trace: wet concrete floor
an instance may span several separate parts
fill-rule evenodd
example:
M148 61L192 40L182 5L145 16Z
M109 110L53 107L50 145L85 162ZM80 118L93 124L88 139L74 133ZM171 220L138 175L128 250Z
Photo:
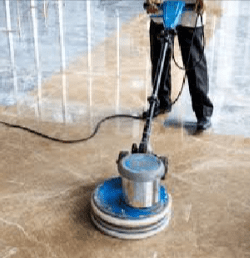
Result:
M34 1L34 8L31 8L31 1L9 1L9 13L8 13L5 0L0 0L0 46L1 50L0 55L0 105L9 106L15 105L17 101L21 99L30 91L37 87L38 73L36 65L36 54L35 43L36 39L39 55L39 66L41 77L43 82L61 69L60 25L63 29L65 60L66 65L74 61L75 57L85 55L87 51L92 50L95 46L114 33L118 27L143 11L142 0L137 1L133 3L133 8L131 8L129 2L113 0L105 1L63 1L62 7L55 1ZM13 70L11 56L11 51L13 51L13 62L15 67L17 84L17 90L14 86ZM37 38L34 34L34 24L37 24ZM10 26L11 31L9 34L7 26ZM13 40L9 41L9 35L11 35ZM10 20L8 25L8 16L9 14ZM31 12L35 9L35 13Z
M120 150L130 149L133 142L139 142L143 127L143 121L128 119L109 120L103 124L95 137L88 141L76 144L65 144L53 142L21 130L0 125L0 141L1 145L0 154L0 257L141 257L145 258L168 257L250 257L250 206L249 191L250 179L249 170L250 140L243 136L213 134L212 130L199 135L192 135L192 127L183 127L184 119L179 115L186 111L180 105L179 110L174 111L176 121L181 121L179 126L166 126L167 117L163 116L154 120L151 143L155 153L168 156L170 172L164 184L173 198L173 215L169 227L157 235L148 239L137 241L126 241L112 238L101 233L92 224L89 217L89 206L91 193L99 182L109 177L118 175L115 161ZM35 118L36 106L23 102L17 107L1 108L0 120L21 124L52 136L65 139L76 139L87 137L101 117L118 112L137 113L146 105L146 97L150 91L149 65L145 67L148 50L147 17L143 15L132 20L121 28L120 36L123 40L121 67L122 72L120 77L113 76L117 70L117 65L112 57L116 56L115 43L117 37L111 37L93 50L93 71L106 71L105 75L96 74L91 77L77 73L86 67L86 57L79 58L77 62L71 65L67 71L68 84L74 86L68 87L68 102L67 125L63 124L59 111L61 103L61 74L55 74L43 87L43 95L46 100L43 104L42 122ZM212 24L220 22L219 7L211 3L208 8L209 17L206 32L210 43L214 32ZM177 70L173 70L175 82L181 82L182 74ZM89 94L90 84L93 92L92 103L87 102ZM178 94L179 88L173 89L173 98ZM117 82L121 84L117 95ZM101 58L105 48L106 58ZM16 116L18 108L22 115ZM36 96L34 91L29 97ZM145 80L147 85L145 93Z

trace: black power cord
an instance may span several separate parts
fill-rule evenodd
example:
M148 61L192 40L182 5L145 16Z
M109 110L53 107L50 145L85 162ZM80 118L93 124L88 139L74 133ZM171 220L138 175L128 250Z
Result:
M139 120L144 118L141 116L136 116L125 114L116 114L118 115L114 115L108 116L99 121L96 126L92 134L89 136L85 138L74 140L65 140L57 138L52 137L50 136L34 130L21 125L13 124L2 121L0 121L0 124L13 128L16 128L24 130L28 132L52 141L58 142L66 144L70 144L82 142L89 140L95 136L99 129L101 124L106 121L109 120L116 118L130 118L137 119Z

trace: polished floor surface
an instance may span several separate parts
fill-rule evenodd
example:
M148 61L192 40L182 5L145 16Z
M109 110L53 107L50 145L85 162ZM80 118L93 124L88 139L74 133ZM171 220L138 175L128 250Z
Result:
M195 123L187 100L184 94L169 117L162 116L154 120L151 141L152 148L156 154L169 156L169 173L164 183L173 199L173 212L169 227L152 238L139 241L126 241L112 238L98 231L92 224L89 214L91 194L97 184L107 178L118 175L116 161L118 154L121 150L130 150L132 143L140 141L144 122L127 118L105 121L93 139L75 144L65 144L49 140L16 128L12 128L0 125L0 258L15 257L21 258L46 257L99 257L137 257L149 258L168 257L219 257L223 258L250 257L250 205L249 190L250 180L249 169L250 141L247 134L229 133L216 131L226 118L219 111L215 112L213 129L198 135L194 134ZM36 90L30 92L18 104L0 109L0 120L22 125L61 139L78 139L87 137L93 130L97 122L107 115L117 113L139 113L146 104L146 98L150 91L150 71L147 18L144 14L122 25L120 32L120 58L117 62L117 34L111 36L95 47L91 53L92 63L91 74L82 73L88 68L86 60L89 55L81 56L69 66L65 74L57 73L43 84L42 101L38 109ZM207 49L208 59L212 57L208 54L218 39L227 41L223 35L219 37L216 33L226 34L222 23L231 12L220 14L220 8L210 2L206 32L208 43ZM230 98L236 101L237 94L233 92L229 94L233 88L231 72L227 84L217 81L217 85L225 86ZM182 75L177 69L173 69L174 85L181 85ZM63 102L62 85L66 75L67 87L67 102ZM214 92L217 88L211 85L211 94L218 98L226 98L220 88L217 96ZM178 94L179 86L173 88L173 99ZM242 71L243 78L247 81L247 72ZM211 76L211 84L216 83L216 79ZM223 57L216 53L214 59ZM247 106L243 98L241 103ZM238 121L233 125L240 126ZM243 117L248 113L244 111Z

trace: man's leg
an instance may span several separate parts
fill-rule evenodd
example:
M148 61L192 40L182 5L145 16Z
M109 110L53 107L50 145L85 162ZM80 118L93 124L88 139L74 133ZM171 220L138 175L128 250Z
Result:
M192 106L197 118L198 123L203 120L209 120L212 115L213 111L213 105L211 101L208 96L209 88L209 81L208 76L207 65L205 55L203 51L202 43L203 27L197 27L195 32L195 28L179 26L178 29L178 38L181 49L183 61L187 69L191 68L191 70L188 70L187 73L188 80L190 93L192 101ZM193 34L194 32L193 44L191 48L190 47L192 40ZM190 51L190 57L188 56ZM187 61L189 57L189 62Z
M171 98L171 70L170 63L171 55L171 51L167 51L161 80L160 87L158 93L158 98L160 102L160 109L164 109L169 110L171 105L170 96ZM151 20L150 29L150 44L152 68L152 85L154 86L155 79L158 74L157 68L160 57L161 49L161 41L157 38L158 36L164 28L162 24L158 24L152 21ZM167 64L169 63L168 70L167 68Z

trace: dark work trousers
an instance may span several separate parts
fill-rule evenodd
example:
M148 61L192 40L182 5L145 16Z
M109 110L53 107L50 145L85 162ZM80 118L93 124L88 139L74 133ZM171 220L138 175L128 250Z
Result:
M211 117L213 112L213 105L208 96L209 86L206 58L203 52L202 39L203 27L191 28L190 27L178 26L177 29L178 39L180 46L184 65L188 69L187 75L193 110L197 118L198 119L206 117ZM158 94L158 98L160 102L160 108L168 107L171 102L170 100L171 92L171 51L169 50L166 54L161 82ZM150 28L151 59L152 65L152 80L153 86L156 73L158 61L160 57L161 47L161 42L157 37L163 29L163 25L151 21ZM192 48L190 48L194 31L195 31ZM201 61L197 64L201 57L203 54ZM173 40L175 36L171 36Z

